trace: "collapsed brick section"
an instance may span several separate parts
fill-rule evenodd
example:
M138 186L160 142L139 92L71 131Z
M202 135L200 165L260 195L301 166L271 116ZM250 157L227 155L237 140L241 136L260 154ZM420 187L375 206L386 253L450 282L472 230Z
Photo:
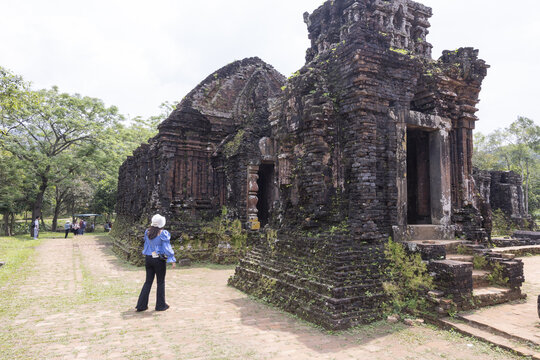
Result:
M481 212L483 227L491 233L492 212L498 210L502 212L508 223L520 228L534 228L534 223L526 210L522 178L520 175L512 171L487 171L475 169L473 175L478 190L477 205Z

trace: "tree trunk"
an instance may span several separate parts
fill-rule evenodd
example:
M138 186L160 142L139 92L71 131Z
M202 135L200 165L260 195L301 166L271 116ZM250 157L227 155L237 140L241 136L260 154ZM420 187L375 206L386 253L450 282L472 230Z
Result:
M15 235L14 229L15 223L15 213L11 212L13 213L10 213L10 233L13 235Z
M57 231L57 224L59 213L59 208L56 206L55 206L53 218L52 223L52 231L55 232Z
M6 236L11 236L9 226L9 212L5 212L4 214L3 212L4 227L5 225L4 234Z
M526 164L526 177L525 196L525 211L528 215L529 211L529 203L528 205L529 197L529 176L530 178L529 169L529 162L527 159Z
M52 223L52 227L53 231L57 231L57 224L59 215L63 204L64 204L65 200L66 192L68 191L63 191L59 190L59 186L56 186L55 193L55 201L54 214Z
M41 185L40 183L39 191L37 195L36 200L33 207L32 214L32 221L38 216L42 216L42 208L43 204L44 194L48 186L48 174L50 170L50 166L47 166L44 173L39 176L41 180Z
M54 211L52 223L52 230L54 233L57 229L57 224L62 202L57 200L54 208Z

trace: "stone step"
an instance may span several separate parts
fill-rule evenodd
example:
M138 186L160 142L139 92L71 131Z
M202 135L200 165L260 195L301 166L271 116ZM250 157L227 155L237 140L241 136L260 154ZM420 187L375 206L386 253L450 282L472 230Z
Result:
M413 250L416 246L420 250L423 248L442 246L445 248L444 250L446 254L453 253L457 253L458 247L467 243L467 241L452 239L454 240L430 239L424 240L411 240L403 242L408 245L409 249Z
M499 248L495 248L491 249L491 252L503 254L513 254L516 256L535 255L540 254L540 245L531 245L527 246L518 246Z
M536 360L540 360L540 353L533 348L527 346L527 342L519 341L513 337L508 336L498 331L492 331L492 328L480 328L469 322L464 322L460 319L452 318L444 318L439 320L440 325L446 328L453 329L463 334L494 345L510 351L515 352L519 355L527 357Z
M394 226L393 229L394 236L394 240L398 241L419 240L455 240L455 231L452 226L430 225L408 225L406 226Z
M532 334L534 336L525 337L519 336L491 326L486 323L471 319L468 313L455 314L455 318L468 324L476 328L482 329L497 335L499 335L515 341L520 342L527 343L531 345L533 344L537 347L540 347L540 339Z
M451 260L465 262L473 262L473 255L469 255L453 254L448 254L447 252L446 258L447 260Z
M491 274L490 273L489 271L473 269L472 275L473 281L473 289L482 288L488 287L490 284L488 278L487 280L487 275ZM474 296L474 291L473 294Z
M526 298L526 295L521 294L520 290L516 290L495 286L483 286L481 287L473 288L473 300L476 306L481 307L490 306L505 303L512 301Z

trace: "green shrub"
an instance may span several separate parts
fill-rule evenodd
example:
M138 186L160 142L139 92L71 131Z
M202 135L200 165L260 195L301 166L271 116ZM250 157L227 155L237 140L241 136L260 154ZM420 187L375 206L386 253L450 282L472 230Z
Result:
M471 250L467 247L461 244L457 246L457 250L456 250L458 254L463 255L467 255L471 253Z
M242 227L242 222L238 219L232 220L227 217L228 211L226 207L222 207L221 215L213 219L207 226L203 227L201 237L204 239L211 239L217 243L208 245L214 245L214 246L221 242L222 243L227 243L237 249L244 249L247 244L247 232Z
M427 303L425 295L428 289L432 287L433 283L433 279L428 273L426 264L422 261L420 253L408 254L402 244L395 242L390 239L386 245L384 252L387 263L385 271L386 281L382 284L388 299L383 305L384 309L386 313L414 313L426 311Z
M492 212L492 221L493 225L492 232L493 235L508 236L512 235L515 230L517 230L517 226L505 215L501 209L497 209Z
M474 255L473 260L473 268L479 270L485 269L488 264L488 263L487 259L483 256L479 255Z
M487 278L491 285L507 286L509 280L508 277L504 277L503 274L504 269L502 265L497 262L492 263L492 268L491 273L487 274Z

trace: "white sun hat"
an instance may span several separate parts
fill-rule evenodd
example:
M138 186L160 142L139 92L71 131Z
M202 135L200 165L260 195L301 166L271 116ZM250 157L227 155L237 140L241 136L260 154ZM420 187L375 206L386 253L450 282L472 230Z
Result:
M166 221L165 217L164 217L159 214L157 214L153 216L151 222L151 226L161 228L165 227Z

